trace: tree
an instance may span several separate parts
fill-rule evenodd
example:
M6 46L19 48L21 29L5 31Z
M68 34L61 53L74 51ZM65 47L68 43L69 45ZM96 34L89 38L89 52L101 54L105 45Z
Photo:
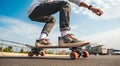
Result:
M22 49L21 48L20 53L24 53L24 50Z
M12 47L13 46L9 46L4 49L3 48L3 52L13 52Z
M2 51L3 47L0 47L0 53Z
M19 52L20 53L28 53L28 51L26 51L22 48Z

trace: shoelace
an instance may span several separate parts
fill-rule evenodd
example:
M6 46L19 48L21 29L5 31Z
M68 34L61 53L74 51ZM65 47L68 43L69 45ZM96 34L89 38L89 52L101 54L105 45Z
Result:
M49 43L47 39L41 39L41 44L43 44L48 45Z
M78 40L72 36L75 36L72 34L67 34L67 35L63 37L65 43L76 43Z
M75 35L71 34L67 34L66 37L70 38L72 41L76 41L77 39L73 37Z

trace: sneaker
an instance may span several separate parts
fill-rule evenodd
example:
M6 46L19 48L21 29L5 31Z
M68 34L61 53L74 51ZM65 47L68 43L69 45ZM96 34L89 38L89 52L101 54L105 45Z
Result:
M90 43L89 42L83 41L79 41L79 40L75 38L73 34L66 34L65 36L61 37L59 37L59 46L66 47L81 47L86 45Z
M61 38L64 40L64 43L76 43L81 42L79 40L75 38L73 34L67 34Z
M40 40L36 40L35 46L37 47L42 46L46 46L51 45L51 44L48 39L42 39Z

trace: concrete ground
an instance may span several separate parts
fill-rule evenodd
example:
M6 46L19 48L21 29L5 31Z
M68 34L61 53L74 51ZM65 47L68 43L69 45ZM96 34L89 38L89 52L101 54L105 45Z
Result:
M87 58L82 58L82 57L78 59L74 60L71 60L69 56L68 55L60 56L61 55L57 56L51 55L47 55L43 57L39 56L37 57L33 56L35 57L20 56L0 56L0 66L120 66L120 55L111 55L95 56L91 55Z

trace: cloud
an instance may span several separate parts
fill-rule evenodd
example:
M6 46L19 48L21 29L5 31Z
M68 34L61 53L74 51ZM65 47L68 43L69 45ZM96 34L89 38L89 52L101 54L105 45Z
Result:
M0 26L0 38L3 39L17 41L23 43L32 43L33 44L38 37L40 33L41 29L42 28L37 25L26 22L18 19L8 17L4 16L0 16L0 23L3 23L4 25L5 26Z
M115 6L111 7L111 11L110 9L106 9L105 12L105 14L100 18L102 19L106 19L119 18L120 17L120 13L118 12L120 12L119 8L120 10L120 6Z
M96 43L105 45L109 48L113 48L120 49L119 45L120 47L120 29L113 29L115 30L111 30L109 31L103 32L96 34L93 35L83 36L83 39L85 39L91 42L96 42ZM81 36L81 38L82 38L82 37Z
M90 11L87 9L79 8L79 7L72 4L71 3L72 7L72 11L77 14L83 14L89 16L89 18L96 19L108 19L119 18L120 17L119 13L120 15L119 11L120 13L120 7L119 3L120 5L120 0L85 0L83 1L89 4L91 4L96 7L101 8L104 12L105 13L101 16L100 17L94 14Z

